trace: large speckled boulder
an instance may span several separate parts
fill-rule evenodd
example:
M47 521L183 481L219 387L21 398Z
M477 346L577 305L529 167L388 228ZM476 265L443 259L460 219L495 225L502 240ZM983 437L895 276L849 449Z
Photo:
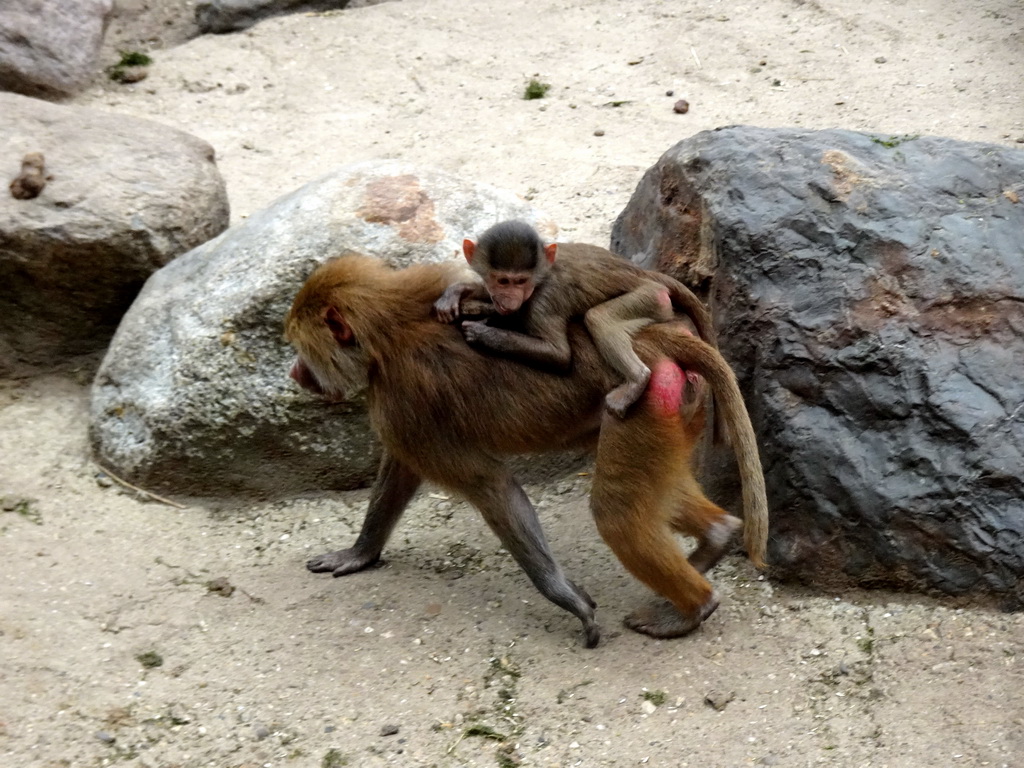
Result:
M283 320L298 288L317 265L348 250L378 256L396 265L457 258L463 238L507 217L529 219L550 237L554 226L512 193L396 162L382 161L347 166L309 184L163 268L150 279L121 324L95 380L92 395L91 440L98 461L134 482L169 493L206 496L252 495L281 496L305 491L353 488L370 480L376 471L377 452L362 402L328 405L299 389L287 376L294 354L282 338Z

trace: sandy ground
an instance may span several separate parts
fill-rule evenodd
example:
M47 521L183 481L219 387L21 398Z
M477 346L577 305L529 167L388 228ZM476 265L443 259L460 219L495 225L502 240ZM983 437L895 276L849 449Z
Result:
M645 595L602 545L586 512L586 475L531 488L560 560L598 600L606 638L596 651L580 647L577 622L540 598L473 512L457 500L426 492L418 498L386 551L386 566L340 580L306 573L305 558L351 542L365 509L366 491L273 503L172 507L98 481L86 444L88 368L0 385L0 763L4 766L493 766L1024 766L1024 616L883 593L824 594L769 582L736 557L713 572L724 605L693 637L657 642L619 628L620 618ZM128 87L100 80L74 103L150 118L191 131L214 144L237 221L338 164L372 158L398 157L510 188L550 212L569 238L604 244L641 174L673 143L697 131L734 123L863 129L899 135L927 133L1007 144L1024 143L1024 4L1009 0L765 0L761 2L410 0L270 20L242 34L192 39L191 2L122 0L122 13L111 26L105 62L123 48L151 50L156 61L147 80ZM525 102L520 93L533 75L552 86L546 99ZM687 115L671 111L680 97L691 103Z

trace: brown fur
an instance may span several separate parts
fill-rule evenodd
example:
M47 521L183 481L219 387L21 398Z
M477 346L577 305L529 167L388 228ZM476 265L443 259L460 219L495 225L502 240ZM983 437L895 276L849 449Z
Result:
M645 389L651 370L637 357L630 338L647 323L670 320L674 309L690 316L700 337L715 346L715 335L709 312L689 289L669 276L646 271L600 247L575 243L544 245L535 230L528 223L513 220L498 223L482 234L477 245L467 239L463 253L481 280L450 285L434 306L439 318L447 323L458 316L458 300L463 297L489 294L501 314L514 313L518 322L515 330L480 322L463 322L463 332L468 342L475 347L560 372L566 372L572 363L572 351L567 334L568 323L582 317L605 362L618 374L622 381L605 399L610 411L621 418Z
M656 637L679 637L693 630L717 608L718 600L709 582L702 576L728 549L733 533L742 523L708 500L692 472L692 457L706 422L703 408L666 411L653 402L650 389L625 420L605 418L597 449L598 467L591 494L591 508L600 534L627 569L638 579L666 598L638 609L625 618L628 627ZM689 561L676 540L676 533L697 537L699 546ZM626 457L644 457L643 461L622 461Z
M550 552L531 505L504 466L503 456L596 444L601 423L603 398L613 379L584 330L575 324L568 329L575 364L567 375L552 375L505 359L482 356L465 344L458 329L432 320L431 307L453 277L453 265L422 265L394 272L375 259L349 255L318 268L298 294L286 323L286 332L299 354L293 376L298 380L310 373L328 396L352 396L352 384L366 383L371 419L384 447L384 459L362 532L353 548L328 553L309 562L310 569L343 575L372 565L422 477L463 494L474 504L544 595L582 620L589 646L599 639L591 598L565 576ZM633 441L627 452L599 451L595 484L599 499L594 512L614 540L636 537L639 545L615 549L627 568L672 602L676 625L696 625L708 614L706 589L666 550L678 547L663 536L665 513L652 514L650 505L676 504L672 526L715 546L705 552L705 569L726 550L727 542L708 532L721 516L691 501L703 499L689 466L690 451L703 423L700 407L683 408L683 415L659 421L644 407L609 431L601 431L601 442ZM755 438L732 371L716 350L672 322L647 327L636 335L636 350L649 366L667 358L704 377L717 398L738 455L743 480L748 552L761 565L765 549L767 509ZM645 562L664 556L671 565L647 576ZM347 370L363 366L365 377L354 377L337 363L339 355L355 362ZM663 620L653 630L638 621L634 629L668 637ZM350 326L340 331L329 322L335 312ZM622 514L621 534L606 524ZM689 604L678 592L694 592ZM681 615L694 601L702 607Z

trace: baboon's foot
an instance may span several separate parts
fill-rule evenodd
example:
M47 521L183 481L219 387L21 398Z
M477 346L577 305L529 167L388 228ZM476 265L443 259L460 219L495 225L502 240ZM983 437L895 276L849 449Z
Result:
M629 408L639 399L646 389L651 374L649 369L645 369L643 375L639 378L620 385L607 394L605 400L606 406L611 413L619 418L624 418Z
M731 515L724 515L707 529L697 549L692 553L689 559L690 564L701 573L704 573L714 566L729 550L736 533L742 526L742 520Z
M583 621L584 641L584 646L589 649L597 647L600 641L601 636L600 627L593 621L587 622Z
M717 595L713 592L693 617L684 615L667 600L659 599L629 614L624 622L627 627L639 633L662 639L681 637L693 631L718 608L719 602Z
M596 603L586 590L570 580L566 580L571 588L581 597L585 600L589 609L578 605L574 607L570 605L565 606L580 618L584 633L584 644L586 648L594 648L600 643L601 632L595 616Z
M336 577L345 575L363 570L376 564L380 558L379 553L372 553L362 552L354 548L325 553L317 557L310 559L306 564L307 569L315 573L331 572Z

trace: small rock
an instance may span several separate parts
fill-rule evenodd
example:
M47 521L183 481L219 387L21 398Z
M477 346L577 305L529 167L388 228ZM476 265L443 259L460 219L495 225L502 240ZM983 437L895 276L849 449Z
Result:
M164 662L162 655L155 651L151 650L137 654L136 659L145 669L154 669L162 666Z
M266 726L262 725L257 725L254 729L254 736L256 740L260 741L264 740L270 736L271 732Z
M735 691L724 692L712 690L707 693L704 698L704 702L718 711L723 711L728 704L735 698Z
M394 724L387 724L381 727L380 734L383 737L396 735L399 733L400 727Z
M104 473L98 473L95 477L96 482L99 487L106 488L111 487L113 483L109 476Z
M605 131L602 129L596 129L593 134L593 135L598 137L603 136L605 135Z
M686 114L689 110L689 105L688 101L684 99L679 99L673 106L673 111L678 114Z
M115 736L105 731L99 731L95 733L95 737L99 740L105 743L109 744L113 744L116 740Z
M32 152L25 155L22 161L20 174L11 181L9 187L10 193L13 198L21 200L34 199L41 193L50 177L47 176L45 165L45 156L39 152Z
M192 717L184 707L178 703L173 703L168 707L167 716L174 725L184 725L192 722Z
M499 764L504 767L512 768L523 764L523 755L515 749L516 745L512 742L508 742L499 747L497 751Z
M671 97L674 96L674 90L670 90L667 90L665 94L667 97Z
M131 66L127 67L117 67L110 71L110 79L121 84L132 84L143 80L148 77L149 71L148 67L142 66Z
M649 715L655 713L657 709L656 705L651 702L646 700L641 703L641 708L644 713Z
M879 56L874 59L875 63L882 64L886 63L887 62L887 58L883 56Z
M214 579L207 581L205 585L208 591L212 593L217 594L223 597L230 597L236 589L229 581L227 577L219 577Z

